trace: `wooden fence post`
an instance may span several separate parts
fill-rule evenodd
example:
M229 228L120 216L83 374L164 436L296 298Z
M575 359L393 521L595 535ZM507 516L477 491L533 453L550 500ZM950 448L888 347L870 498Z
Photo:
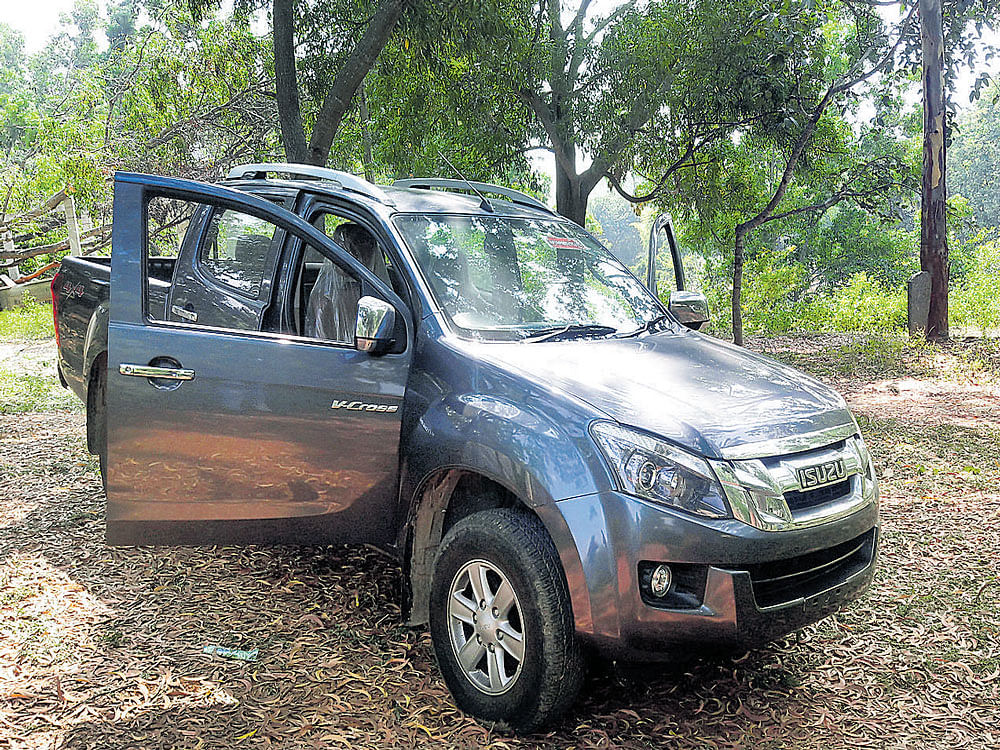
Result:
M11 268L15 268L15 276L16 274L17 264L12 261L9 262L5 261L0 264L0 287L13 287L14 283L11 276L2 272ZM15 249L12 230L4 228L3 233L3 243L4 253L9 256L13 254Z
M70 255L81 256L81 250L80 233L75 208L75 201L72 195L67 195L63 202L63 204L68 232L68 238L70 246Z

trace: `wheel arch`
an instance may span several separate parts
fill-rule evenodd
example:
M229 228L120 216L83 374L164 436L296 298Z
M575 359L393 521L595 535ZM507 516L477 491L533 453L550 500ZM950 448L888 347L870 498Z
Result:
M101 374L102 370L106 370L107 362L107 350L97 353L91 362L87 373L86 384L87 382L86 401L87 416L86 427L87 449L92 454L98 454L101 446L98 445L99 438L98 431L99 420L106 420L106 414L104 400L99 401L100 395L100 387L97 382ZM104 386L106 389L106 377Z
M109 306L107 302L102 302L96 308L90 318L84 340L83 361L84 366L83 373L87 377L86 384L89 388L90 381L89 379L94 362L102 355L107 357L108 345Z
M505 480L477 467L454 465L433 470L418 486L409 519L405 526L404 555L404 618L409 626L425 625L429 619L429 598L434 565L440 543L447 531L462 518L479 511L496 508L513 508L535 516L544 526L558 553L571 595L574 621L590 621L590 605L586 587L572 584L583 575L583 567L569 529L558 512L548 513L544 510L552 505L532 505Z

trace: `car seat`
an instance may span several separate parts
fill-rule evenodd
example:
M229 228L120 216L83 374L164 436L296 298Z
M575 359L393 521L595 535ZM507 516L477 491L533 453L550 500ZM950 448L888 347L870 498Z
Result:
M343 271L330 258L324 260L308 300L304 334L309 337L343 343L353 344L355 334L358 302L361 295L361 284ZM362 226L352 223L344 223L334 230L332 239L388 285L389 279L384 257L373 234Z

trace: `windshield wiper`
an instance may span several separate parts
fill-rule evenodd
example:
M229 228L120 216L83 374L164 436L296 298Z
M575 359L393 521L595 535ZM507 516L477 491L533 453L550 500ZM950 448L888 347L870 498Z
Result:
M623 338L636 336L642 333L653 330L655 328L668 320L668 315L665 312L651 319L636 329L625 333L619 334L614 338Z
M543 329L536 332L531 336L524 338L524 342L533 343L560 339L565 340L575 338L583 338L591 336L608 336L617 332L616 328L608 326L593 324L566 324L566 325Z

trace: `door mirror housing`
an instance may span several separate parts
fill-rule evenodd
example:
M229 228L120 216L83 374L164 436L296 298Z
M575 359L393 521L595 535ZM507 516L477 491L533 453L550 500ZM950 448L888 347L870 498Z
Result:
M675 291L670 294L669 310L682 324L694 330L698 330L711 319L708 301L703 293L690 291Z
M396 311L391 304L381 299L371 296L364 296L359 299L356 324L355 345L357 349L375 356L382 354L389 350L392 345L396 319Z

